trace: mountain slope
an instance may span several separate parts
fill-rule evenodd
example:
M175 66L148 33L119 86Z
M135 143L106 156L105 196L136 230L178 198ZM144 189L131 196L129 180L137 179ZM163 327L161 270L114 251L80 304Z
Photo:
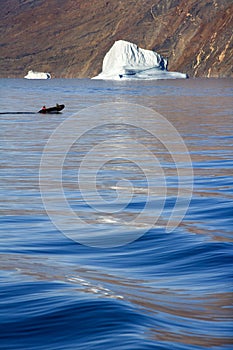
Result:
M168 58L170 70L185 72L192 76L224 77L233 76L232 69L232 51L233 5L232 0L152 0L129 1L101 0L94 0L90 2L86 0L6 0L0 2L1 23L0 21L1 45L0 77L23 77L29 69L51 72L53 77L92 77L100 72L104 56L116 40L122 39L135 43L142 48L154 50Z

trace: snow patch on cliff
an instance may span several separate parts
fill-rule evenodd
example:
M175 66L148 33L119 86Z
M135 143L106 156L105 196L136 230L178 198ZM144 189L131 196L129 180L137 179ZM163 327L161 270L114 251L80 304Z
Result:
M96 76L91 79L110 79L114 80L127 79L168 79L187 78L187 75L182 73L176 72L170 72L166 69L168 64L167 60L157 53L153 51L139 48L137 45L123 40L118 40L114 44L104 57L102 68L102 72L97 76Z

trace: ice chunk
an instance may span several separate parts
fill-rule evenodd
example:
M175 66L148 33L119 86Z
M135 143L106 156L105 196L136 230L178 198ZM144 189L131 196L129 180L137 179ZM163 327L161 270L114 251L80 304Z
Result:
M118 40L114 44L104 57L102 68L102 72L97 76L91 79L111 79L115 80L124 79L166 79L187 78L186 74L175 72L170 72L166 69L168 64L167 60L157 53L153 51L139 48L137 45L123 40Z
M29 79L51 79L51 77L50 73L38 72L36 72L32 70L30 70L24 78Z

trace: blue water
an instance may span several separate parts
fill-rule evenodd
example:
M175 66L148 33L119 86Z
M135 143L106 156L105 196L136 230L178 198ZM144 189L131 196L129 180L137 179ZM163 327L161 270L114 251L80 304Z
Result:
M0 339L1 349L28 350L118 349L125 350L164 349L168 350L205 349L232 349L232 281L233 175L232 99L233 85L231 79L203 79L127 82L57 79L42 81L2 79L0 87L1 112L9 112L1 115L1 163L0 280ZM109 108L105 110L104 120L113 123L105 127L92 130L71 145L62 167L62 185L67 202L74 212L85 220L76 225L61 205L61 199L54 189L58 180L51 172L52 165L48 166L48 186L49 198L54 204L55 219L67 226L71 232L62 232L52 220L43 203L39 177L41 160L44 148L52 133L73 115L77 117L73 131L59 134L59 144L51 150L53 157L62 157L59 145L63 145L73 135L85 127L93 125L93 119L101 115L100 103L112 103L113 108L125 103L137 104L158 112L173 125L188 147L193 169L193 189L186 188L186 194L192 192L191 200L184 217L171 233L167 233L166 225L177 198L178 179L176 166L167 148L174 140L168 140L167 146L142 131L114 125L111 116L117 113ZM144 233L134 238L155 213L151 208L147 209L140 224L132 224L131 219L146 207L147 195L147 183L144 172L150 171L151 164L142 152L134 152L134 162L122 160L121 153L134 131L138 141L142 142L159 160L166 182L166 196L163 209L156 223ZM98 173L96 189L116 212L108 213L96 210L100 199L87 182L84 192L90 202L86 202L80 190L77 175L82 159L92 149L108 138L120 155L104 165ZM57 103L64 103L66 107L62 114L51 115L27 114L39 110L43 105L52 106ZM134 114L143 127L153 127L153 116L142 116L140 108ZM95 150L92 161L84 165L84 179L91 175L100 150ZM120 211L111 199L117 199L117 191L122 191L124 208ZM111 238L119 237L132 237L131 241L117 246ZM124 204L131 184L135 191L129 203ZM161 205L162 195L155 198L154 209ZM152 184L160 188L161 182L156 178ZM118 184L121 179L128 180L125 187ZM103 159L110 149L104 148ZM182 162L183 169L187 168L187 162ZM94 239L101 243L96 248ZM121 117L129 111L123 109ZM17 111L23 114L8 113ZM83 108L90 108L86 113Z

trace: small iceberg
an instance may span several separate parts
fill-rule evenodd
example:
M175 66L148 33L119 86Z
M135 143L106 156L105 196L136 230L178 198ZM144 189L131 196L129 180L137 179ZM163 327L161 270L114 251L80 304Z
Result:
M51 77L50 73L40 72L36 72L32 70L30 70L24 78L29 79L51 79Z
M167 70L168 62L167 60L157 53L153 51L139 48L137 45L123 40L118 40L114 44L104 57L102 68L102 72L98 75L91 79L103 79L101 80L109 79L113 80L130 79L143 79L147 80L170 79L188 78L187 74L176 72L170 72Z

